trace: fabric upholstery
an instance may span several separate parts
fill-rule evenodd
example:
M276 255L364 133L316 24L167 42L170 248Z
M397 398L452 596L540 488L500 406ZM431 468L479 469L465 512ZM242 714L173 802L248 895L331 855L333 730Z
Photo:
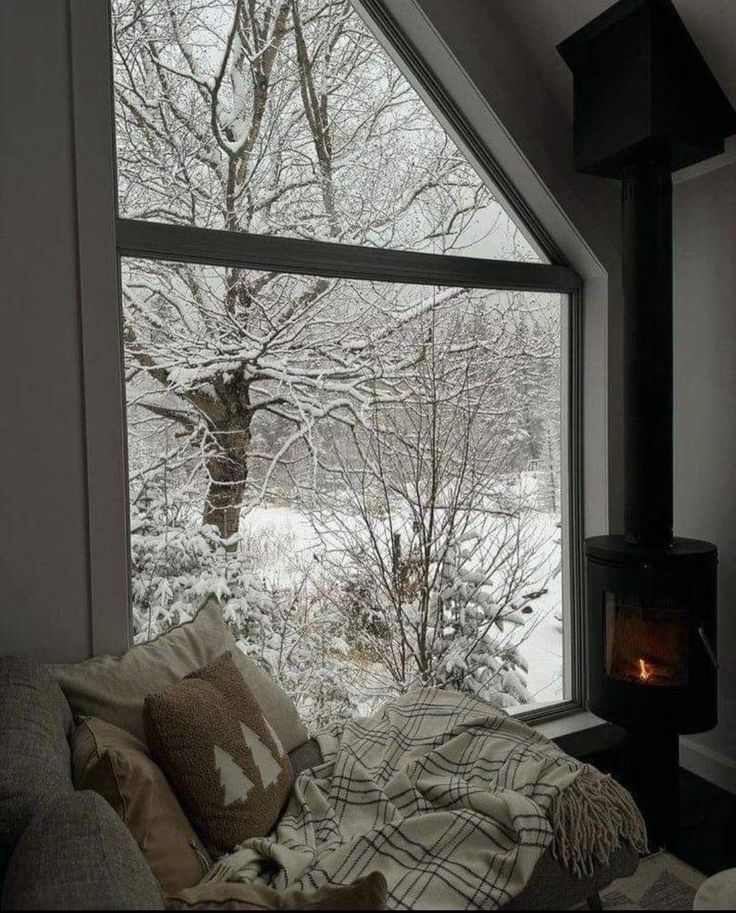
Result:
M52 678L34 661L20 657L0 658L0 857L9 856L22 832L26 830L11 858L2 906L17 909L79 909L134 908L161 909L163 905L155 880L130 835L110 807L91 793L74 793L71 778L71 759L67 739L72 727L70 709ZM609 866L597 870L591 878L574 879L555 861L549 849L543 854L523 891L505 909L550 909L570 907L601 890L613 880L631 874L637 867L637 854L627 846L616 851ZM295 775L323 761L316 739L289 750ZM207 902L196 901L200 908L228 908L226 903L213 897ZM226 891L234 885L211 886ZM318 908L331 909L325 902ZM35 812L39 816L28 826Z
M148 742L153 755L166 774L205 844L214 852L226 852L250 837L265 836L274 825L290 791L293 781L289 759L228 652L211 664L163 692L147 696L144 708L144 720Z
M285 751L289 752L308 741L309 733L300 719L294 703L281 686L255 661L236 648L233 657L246 682L256 697L266 718L276 733Z
M182 892L176 896L168 899L167 905L168 909L296 910L385 910L387 901L387 887L385 879L380 873L372 873L347 886L326 886L312 893L304 893L299 891L281 892L260 884L206 883Z
M38 910L163 909L163 900L157 883L133 839L111 807L97 794L86 791L59 796L34 818L21 837L11 859L3 892L3 907L16 910Z
M519 894L502 908L506 910L538 910L542 909L559 910L569 909L597 894L615 880L633 874L638 866L638 855L631 847L623 846L613 852L609 865L597 868L592 876L577 878L572 875L554 859L552 852L548 850L542 855L525 887Z
M73 791L70 749L67 739L72 723L69 707L57 684L44 668L29 658L8 655L0 660L0 845L15 843L39 807L53 798Z
M303 771L319 765L323 762L323 757L317 739L313 738L303 744L295 749L289 752L289 756L291 763L295 780Z
M471 695L426 688L395 697L370 716L337 723L317 736L325 762L300 775L285 813L267 840L251 840L244 848L217 860L207 880L252 882L265 871L271 888L309 890L327 884L347 884L372 871L382 872L388 882L389 904L395 908L489 909L501 906L523 891L548 846L569 872L592 873L622 844L645 850L645 827L629 793L606 777L569 756L542 734Z
M275 681L251 659L243 655L223 618L223 611L215 596L209 596L193 619L144 644L136 645L120 657L106 656L94 657L81 663L53 665L49 667L59 682L75 715L96 717L126 730L144 742L143 703L147 694L164 690L190 673L207 665L226 651L230 651L237 666L257 697L286 751L304 743L308 735L291 700Z
M132 735L110 724L91 717L81 721L74 734L72 744L72 758L75 787L80 790L89 789L101 795L119 815L136 841L164 892L172 894L199 883L211 864L211 859L194 830L163 773L150 756L145 746Z

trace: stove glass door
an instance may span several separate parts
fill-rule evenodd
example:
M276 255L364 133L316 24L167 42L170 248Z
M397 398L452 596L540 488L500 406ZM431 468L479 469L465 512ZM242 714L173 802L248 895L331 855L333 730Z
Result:
M689 612L668 599L645 601L635 595L604 591L604 653L606 674L611 678L650 687L684 687L689 682Z

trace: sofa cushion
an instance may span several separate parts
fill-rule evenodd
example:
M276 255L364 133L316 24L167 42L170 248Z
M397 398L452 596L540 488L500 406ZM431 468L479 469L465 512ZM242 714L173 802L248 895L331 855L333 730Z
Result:
M289 757L292 767L295 780L303 771L308 770L323 763L323 757L317 739L313 738L289 752Z
M273 826L289 794L293 780L288 756L265 719L257 702L229 654L225 653L214 662L161 693L149 695L145 700L144 719L148 741L153 755L162 767L206 845L214 852L227 852L250 837L265 836Z
M97 794L90 792L71 792L52 801L34 818L21 837L10 862L4 887L2 902L3 908L17 910L57 910L164 909L163 900L157 883L133 839L111 807Z
M72 758L75 787L81 790L89 789L101 795L119 815L136 841L164 892L173 893L199 883L209 868L211 859L186 816L163 773L150 756L146 747L132 735L111 724L91 717L80 720L72 741Z
M299 717L297 709L292 700L276 680L270 675L255 661L238 650L236 645L233 657L243 677L259 703L265 717L276 733L285 751L289 752L308 741L309 733Z
M294 910L385 910L387 902L387 884L383 875L375 872L356 880L353 884L344 886L325 886L313 892L306 893L299 891L279 892L262 884L224 883L204 883L168 899L167 908L172 909Z
M540 858L522 892L518 894L508 903L503 906L504 910L538 910L542 909L557 910L570 909L596 895L615 880L630 875L637 870L639 858L638 853L628 845L622 845L613 851L608 865L596 867L592 874L581 878L574 876L560 863L554 857L551 849L547 849Z
M257 696L263 710L287 751L305 742L308 735L292 702L283 690L262 668L240 651L230 630L224 621L222 609L215 597L209 596L192 620L178 626L149 642L135 646L121 656L99 656L76 664L57 664L49 667L61 686L75 715L96 717L124 729L145 742L143 719L143 703L147 694L163 690L193 671L207 665L226 651L230 651L241 673Z
M58 685L42 666L27 657L10 656L0 659L0 803L0 844L14 844L40 806L54 797L73 792L70 749L67 739L72 725L69 707Z

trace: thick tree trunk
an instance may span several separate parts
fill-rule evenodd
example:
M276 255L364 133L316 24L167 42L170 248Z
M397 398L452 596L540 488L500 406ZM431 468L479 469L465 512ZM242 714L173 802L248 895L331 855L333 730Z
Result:
M212 480L208 486L202 522L206 525L213 525L217 527L222 538L228 539L238 532L245 486L245 482L222 483ZM234 543L226 546L228 550L233 551L238 547Z
M249 428L216 432L215 437L219 450L207 458L206 464L210 479L208 486L203 513L203 524L216 526L223 539L229 539L238 532L248 473L247 452L250 435ZM226 548L231 551L235 551L238 543L231 543Z

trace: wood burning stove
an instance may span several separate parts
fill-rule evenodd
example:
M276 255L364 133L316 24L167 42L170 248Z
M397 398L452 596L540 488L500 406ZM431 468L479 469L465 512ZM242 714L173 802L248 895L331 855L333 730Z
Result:
M591 711L632 731L654 727L687 734L711 729L717 722L716 616L717 549L708 542L676 538L669 547L648 548L624 542L623 537L597 537L586 540L588 661L588 701Z
M562 43L558 49L574 74L574 135L576 168L584 173L622 180L622 231L624 307L624 380L625 534L592 538L585 541L588 705L596 713L630 731L629 754L655 841L666 835L676 808L678 734L709 730L717 721L716 599L717 549L708 542L673 537L672 366L672 171L722 152L724 137L736 131L736 114L685 28L671 0L621 0Z

